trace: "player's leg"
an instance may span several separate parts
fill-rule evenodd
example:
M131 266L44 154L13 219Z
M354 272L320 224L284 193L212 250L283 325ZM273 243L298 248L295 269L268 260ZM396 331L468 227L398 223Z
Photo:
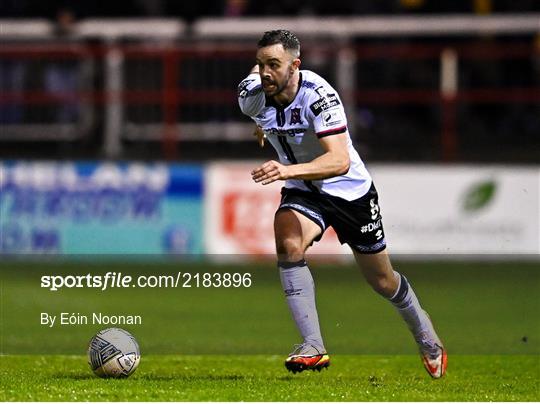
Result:
M428 315L422 308L414 291L406 278L401 274L393 270L389 257L386 250L373 254L363 254L353 249L355 258L365 278L375 291L389 300L395 307L410 329L419 347L425 368L432 377L439 378L444 374L447 363L447 355Z
M276 213L274 220L274 229L277 255L278 261L287 262L295 262L304 259L305 252L315 239L323 233L321 227L312 220L294 210L285 208L281 208Z
M349 244L353 250L355 258L365 277L374 290L392 302L410 329L420 349L424 365L432 377L441 377L446 366L446 354L427 314L422 308L412 288L405 277L393 270L390 260L386 251L386 244L380 209L378 203L378 193L373 183L368 192L362 197L353 201L347 201L334 198L330 198L326 213L341 242Z
M313 279L304 257L305 251L322 232L321 226L295 210L287 209L281 209L276 213L274 225L277 255L281 281L291 313L303 340L287 358L285 362L286 368L293 372L302 371L308 369L318 370L329 365L329 358L325 349L321 334L315 300L315 291Z
M391 298L395 293L399 285L399 279L396 277L386 250L377 253L369 254L362 254L353 249L354 256L357 263L361 270L363 275L372 288L379 294L387 298Z

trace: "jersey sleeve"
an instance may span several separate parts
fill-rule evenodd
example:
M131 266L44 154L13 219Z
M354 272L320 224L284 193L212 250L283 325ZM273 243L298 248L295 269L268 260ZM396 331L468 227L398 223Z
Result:
M328 84L317 87L310 97L310 103L309 108L315 132L318 138L339 134L347 131L347 121L343 106L337 92Z
M237 96L239 105L242 113L252 118L256 116L261 112L265 105L265 97L262 89L261 80L259 74L253 73L245 78L238 86Z

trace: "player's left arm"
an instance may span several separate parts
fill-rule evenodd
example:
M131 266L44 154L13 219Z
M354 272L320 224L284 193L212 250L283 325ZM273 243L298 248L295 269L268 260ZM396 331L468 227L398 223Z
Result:
M255 182L262 182L263 186L278 180L296 179L305 180L320 180L337 176L342 175L348 172L350 164L349 154L347 145L348 137L348 133L346 129L341 133L320 138L319 140L324 150L324 153L310 162L290 165L284 165L274 160L268 161L252 171L252 177Z

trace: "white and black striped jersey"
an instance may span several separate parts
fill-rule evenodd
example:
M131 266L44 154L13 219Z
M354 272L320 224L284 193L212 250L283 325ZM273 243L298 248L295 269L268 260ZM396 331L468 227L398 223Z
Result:
M263 130L268 140L278 153L279 161L285 165L310 162L325 152L318 138L342 133L347 130L347 121L340 97L327 81L315 73L307 70L301 70L298 91L293 101L288 106L280 106L264 95L259 74L251 74L238 85L238 101L242 112L252 118ZM347 142L350 160L350 169L346 174L322 180L307 181L292 179L286 181L285 187L298 189L332 195L351 201L360 198L369 191L372 181L349 136Z

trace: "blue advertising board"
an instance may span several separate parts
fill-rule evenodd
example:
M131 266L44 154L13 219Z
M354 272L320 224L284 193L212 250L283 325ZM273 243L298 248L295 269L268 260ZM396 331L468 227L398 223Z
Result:
M201 254L203 248L202 221L203 167L196 165L129 163L112 163L0 161L0 254L36 254L80 255L85 254Z

